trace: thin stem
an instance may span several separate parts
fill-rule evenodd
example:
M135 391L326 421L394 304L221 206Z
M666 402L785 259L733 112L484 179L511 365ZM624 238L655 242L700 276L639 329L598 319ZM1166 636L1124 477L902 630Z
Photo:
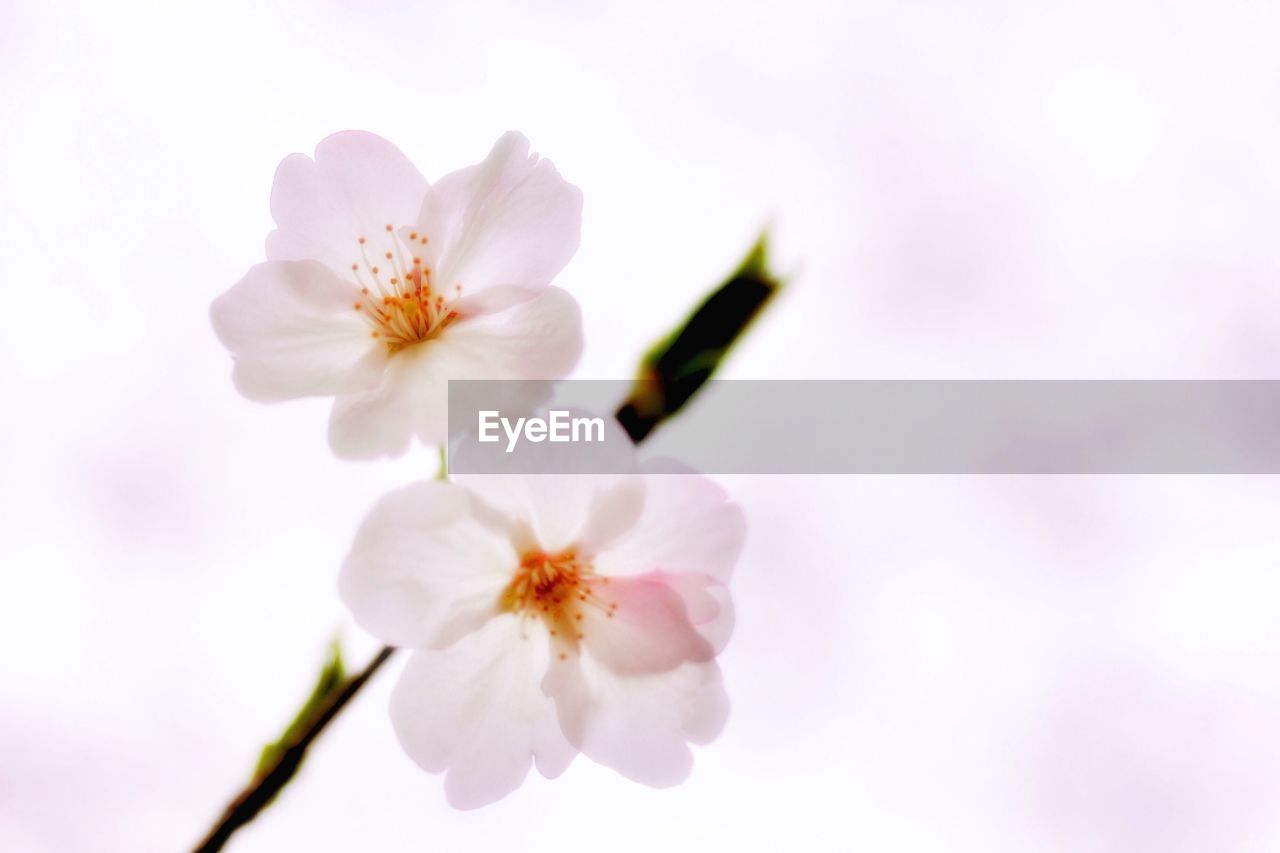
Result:
M235 831L256 817L288 783L298 769L310 745L392 655L397 649L385 645L361 671L347 680L315 717L278 756L276 760L256 774L254 778L230 803L219 820L195 849L195 853L210 853L221 850Z

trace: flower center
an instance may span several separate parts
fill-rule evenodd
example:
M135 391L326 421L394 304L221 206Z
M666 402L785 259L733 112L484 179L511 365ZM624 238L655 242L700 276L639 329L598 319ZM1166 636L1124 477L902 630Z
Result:
M382 253L382 262L371 258L366 237L358 237L361 261L350 266L359 291L353 307L371 327L371 336L383 340L390 355L434 337L460 317L453 305L461 293L461 284L456 284L450 299L436 290L431 271L418 253L428 242L427 235L412 232L404 239L389 223L385 228L390 248Z
M609 584L609 578L596 575L590 563L580 558L573 547L556 553L529 551L522 555L518 569L501 596L500 609L506 612L514 612L525 618L541 618L547 626L552 637L573 646L584 637L583 610L587 607L598 608L611 619L618 605L604 600L597 590ZM567 656L562 651L561 660Z

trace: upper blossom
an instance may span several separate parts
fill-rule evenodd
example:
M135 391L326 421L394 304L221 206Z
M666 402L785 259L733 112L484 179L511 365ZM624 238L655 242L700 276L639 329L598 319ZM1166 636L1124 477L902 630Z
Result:
M555 379L570 372L581 351L580 314L572 297L550 284L580 244L582 193L561 177L551 163L530 153L528 140L517 132L502 135L484 162L447 174L432 187L397 148L374 134L350 130L322 139L313 159L298 153L285 158L276 171L270 208L277 227L267 238L267 262L259 264L212 304L213 329L235 358L234 382L243 395L263 403L308 396L335 396L328 434L332 450L341 457L366 458L403 453L415 435L426 444L446 441L446 384L448 379Z

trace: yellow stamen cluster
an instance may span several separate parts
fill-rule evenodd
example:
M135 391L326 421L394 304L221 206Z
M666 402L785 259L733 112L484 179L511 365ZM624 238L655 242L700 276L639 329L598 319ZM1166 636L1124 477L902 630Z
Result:
M362 262L350 266L360 290L353 306L371 326L371 337L383 339L390 355L434 337L460 316L452 303L461 294L461 285L456 283L453 297L449 299L434 290L431 269L425 265L421 256L411 253L428 243L427 235L411 232L405 240L390 223L385 228L393 249L383 253L385 269L369 258L367 237L358 238Z
M501 596L500 607L503 611L516 613L526 618L541 618L560 647L573 647L584 638L583 607L590 606L598 608L609 618L613 617L618 604L605 601L596 591L598 587L608 586L609 578L596 575L589 561L581 560L574 548L555 553L532 551L525 553L513 578ZM559 654L561 660L568 655L563 649Z

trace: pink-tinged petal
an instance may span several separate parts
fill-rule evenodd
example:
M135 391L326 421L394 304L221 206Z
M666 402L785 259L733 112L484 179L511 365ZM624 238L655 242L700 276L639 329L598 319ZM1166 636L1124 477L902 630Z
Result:
M375 264L388 237L384 228L389 224L398 227L412 224L417 218L429 184L400 150L383 138L364 131L345 131L328 136L317 145L314 160L302 154L289 155L278 166L271 195L271 212L278 228L267 237L267 256L274 260L319 260L346 276L352 263L362 262L358 237L367 237Z
M363 521L340 573L339 592L359 624L382 641L393 645L420 648L440 646L496 617L501 593L519 560L505 535L480 522L472 511L471 497L465 490L445 482L422 482L393 491L378 502Z
M543 683L543 691L554 698L563 734L586 756L635 781L655 787L669 787L686 779L692 769L693 757L688 743L705 744L717 737L727 720L729 704L716 663L688 663L667 672L639 676L619 674L586 655L553 662Z
M324 266L313 261L271 262L255 265L236 285L212 302L211 318L216 335L235 357L234 380L238 389L250 399L269 402L301 397L343 393L376 385L386 364L385 351L372 341L370 330L354 307L355 290Z
M587 606L582 609L581 632L582 642L589 654L604 666L620 674L644 674L668 671L686 662L703 662L713 659L715 652L711 645L691 624L683 596L661 576L654 575L592 583L592 592L604 603L601 607Z
M440 339L465 352L476 361L489 364L494 379L558 379L570 373L579 359L583 345L581 313L576 301L562 289L550 287L533 297L499 311L471 317L447 327Z
M413 652L391 699L392 724L404 749L421 767L433 773L445 772L445 792L450 803L459 808L474 808L497 801L519 787L527 775L532 759L543 774L552 777L564 771L576 753L558 727L553 703L539 688L550 658L546 634L526 631L516 616L504 614L443 650Z
M428 236L427 257L445 291L462 284L464 310L473 314L510 301L510 293L501 296L498 304L485 301L500 294L496 291L485 297L483 292L498 288L539 289L549 284L573 256L580 243L582 192L561 177L551 162L530 154L528 139L517 133L508 133L499 139L485 161L444 176L427 193L417 225Z
M726 492L712 480L668 459L645 462L643 470L671 472L645 476L646 499L641 516L626 535L613 542L594 559L597 570L609 576L637 575L657 571L673 574L704 574L723 582L729 580L745 539L745 519L740 507L730 501Z
M726 647L733 631L735 616L731 595L725 585L707 575L657 573L665 583L682 598L690 624L708 642L717 655Z

